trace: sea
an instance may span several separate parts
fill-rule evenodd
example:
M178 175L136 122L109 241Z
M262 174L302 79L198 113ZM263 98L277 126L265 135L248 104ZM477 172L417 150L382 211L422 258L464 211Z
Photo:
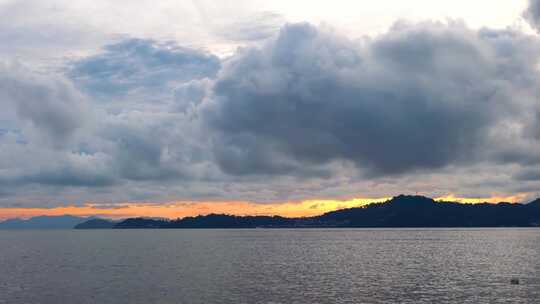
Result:
M105 303L205 303L292 303L540 303L540 229L258 229L240 230L112 230L0 231L0 303L62 304Z

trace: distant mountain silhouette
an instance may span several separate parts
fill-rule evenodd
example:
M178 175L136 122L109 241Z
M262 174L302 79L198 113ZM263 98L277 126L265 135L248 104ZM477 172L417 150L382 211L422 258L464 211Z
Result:
M538 212L540 205L535 204L529 205L504 203L494 204L485 203L479 204L465 204L453 202L437 202L429 198L418 196L398 196L387 202L370 205L364 208L356 208L331 212L317 218L322 222L332 221L341 225L353 227L527 227L540 225L540 216Z
M161 228L165 226L168 222L169 221L159 219L139 218L131 218L122 221L114 226L114 228L121 229L142 229Z
M91 219L85 222L75 225L74 229L111 229L118 223L115 221L97 218L93 219Z
M540 198L539 198L528 204L529 207L540 208Z
M79 224L88 220L88 218L82 217L78 217L67 215L62 216L40 216L31 218L27 220L17 219L11 219L0 222L0 229L70 229Z
M159 228L163 229L186 228L196 229L201 228L280 228L363 227L367 228L388 227L540 227L540 199L528 204L513 204L507 203L491 204L487 203L479 204L465 204L454 202L438 202L424 196L409 196L401 195L383 203L375 203L363 207L340 210L327 213L320 216L301 218L288 218L277 216L237 216L212 214L204 216L190 217L171 221L159 219L135 218L125 220L114 225L114 229L152 229Z

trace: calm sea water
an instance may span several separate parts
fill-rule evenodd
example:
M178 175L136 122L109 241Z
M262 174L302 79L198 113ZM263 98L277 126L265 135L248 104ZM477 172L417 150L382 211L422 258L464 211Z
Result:
M376 230L359 229L313 230L256 230L126 230L82 231L0 231L0 303L258 303L540 303L540 229ZM519 278L520 285L510 285L511 278Z

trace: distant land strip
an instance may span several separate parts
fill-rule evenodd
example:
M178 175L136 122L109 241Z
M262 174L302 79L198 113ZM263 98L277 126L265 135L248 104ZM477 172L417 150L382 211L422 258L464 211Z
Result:
M381 203L375 203L360 207L329 212L319 216L295 218L290 218L279 216L239 216L220 214L211 214L172 220L145 218L130 218L118 222L109 220L94 218L76 225L74 229L214 229L249 228L395 228L446 227L450 228L461 227L540 227L540 198L528 204L498 203L466 204L455 202L443 202L420 196L409 196L401 195Z

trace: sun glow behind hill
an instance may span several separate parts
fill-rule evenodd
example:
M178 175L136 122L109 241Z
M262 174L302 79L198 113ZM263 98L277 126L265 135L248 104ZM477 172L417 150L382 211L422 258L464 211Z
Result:
M526 202L529 195L524 193L520 193L512 196L493 196L489 198L471 198L457 197L452 194L441 197L436 198L435 201L456 202L465 203L469 204L490 203L498 203L502 202L513 203L517 203Z
M278 215L288 217L300 217L313 216L336 210L359 207L374 203L388 201L389 197L381 198L355 198L343 200L307 200L299 202L271 203L265 204L239 201L221 202L182 202L156 203L140 202L124 203L112 205L88 203L83 206L64 206L53 208L0 208L0 219L15 218L28 218L43 215L62 215L66 214L78 216L97 216L115 219L133 217L146 217L179 218L188 216L205 215L210 213L240 215ZM517 203L526 201L528 195L520 194L509 196L495 196L488 198L463 198L450 194L445 196L437 197L436 201L451 201L465 203L493 203L504 202Z

